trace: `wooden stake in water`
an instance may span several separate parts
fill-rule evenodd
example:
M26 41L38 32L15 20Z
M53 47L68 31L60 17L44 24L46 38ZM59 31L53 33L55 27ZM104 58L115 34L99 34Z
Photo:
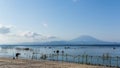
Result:
M57 55L57 60L58 62L59 50L56 51Z
M62 63L63 61L64 51L62 51Z

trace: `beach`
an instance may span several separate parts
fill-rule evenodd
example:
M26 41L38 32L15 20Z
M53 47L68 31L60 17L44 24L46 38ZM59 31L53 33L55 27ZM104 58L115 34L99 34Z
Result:
M11 58L0 58L0 68L109 68L111 67L101 66L88 65L82 64L71 63L56 61L47 61L41 60L37 61L39 60L34 60L20 59L14 59L14 60ZM113 68L112 66L111 68Z

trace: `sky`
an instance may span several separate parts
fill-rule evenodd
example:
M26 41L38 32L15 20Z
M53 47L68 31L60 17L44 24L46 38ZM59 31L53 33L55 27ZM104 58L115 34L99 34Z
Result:
M92 36L99 39L106 41L120 42L120 17L120 0L0 0L0 44L4 44L5 43L9 44L12 43L31 42L39 42L55 40L61 39L64 40L70 40L78 37L83 35L87 35Z

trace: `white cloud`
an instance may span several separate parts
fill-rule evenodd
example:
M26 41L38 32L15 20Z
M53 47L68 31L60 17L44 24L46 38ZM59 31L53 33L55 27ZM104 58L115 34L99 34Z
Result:
M0 43L6 43L4 44L9 43L7 44L12 43L17 43L30 42L43 42L52 41L57 39L57 37L53 36L45 36L39 33L31 32L19 32L21 33L12 34L0 35Z
M0 34L5 34L10 33L10 28L6 27L0 27Z
M44 27L48 27L48 24L44 23L43 24Z
M27 31L25 32L21 32L14 34L4 35L5 39L6 39L6 41L17 43L26 42L42 42L51 41L58 38L54 36L45 36L39 33ZM5 41L5 40L4 39L4 41Z
M8 25L10 26L7 25L4 25L0 24L0 34L7 34L11 32L12 26Z
M21 35L25 37L28 37L33 38L43 36L41 34L33 32L23 32Z
M39 33L37 33L28 31L26 32L22 32L17 35L30 39L35 40L44 40L46 38L44 36Z
M27 31L16 32L11 30L12 28L12 26L5 25L1 25L0 23L0 44L3 43L8 43L6 44L12 43L16 43L29 42L43 42L52 40L58 38L54 36L47 36L49 35L46 36L40 33L35 32ZM45 26L46 26L46 25L45 24ZM13 34L13 32L14 32L14 33Z
M22 36L30 39L37 40L45 40L58 38L54 36L45 36L39 33L27 31L28 32L19 33L21 37Z
M56 39L58 37L54 36L48 36L47 39Z

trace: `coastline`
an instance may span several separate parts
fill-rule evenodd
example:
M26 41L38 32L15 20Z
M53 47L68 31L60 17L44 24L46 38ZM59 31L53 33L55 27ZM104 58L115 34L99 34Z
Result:
M0 58L0 68L114 68L112 67L100 66L88 65L84 64L70 63L66 62L52 61L47 61L41 60L37 61L39 60L34 60L20 59L14 59L14 60L11 58Z

